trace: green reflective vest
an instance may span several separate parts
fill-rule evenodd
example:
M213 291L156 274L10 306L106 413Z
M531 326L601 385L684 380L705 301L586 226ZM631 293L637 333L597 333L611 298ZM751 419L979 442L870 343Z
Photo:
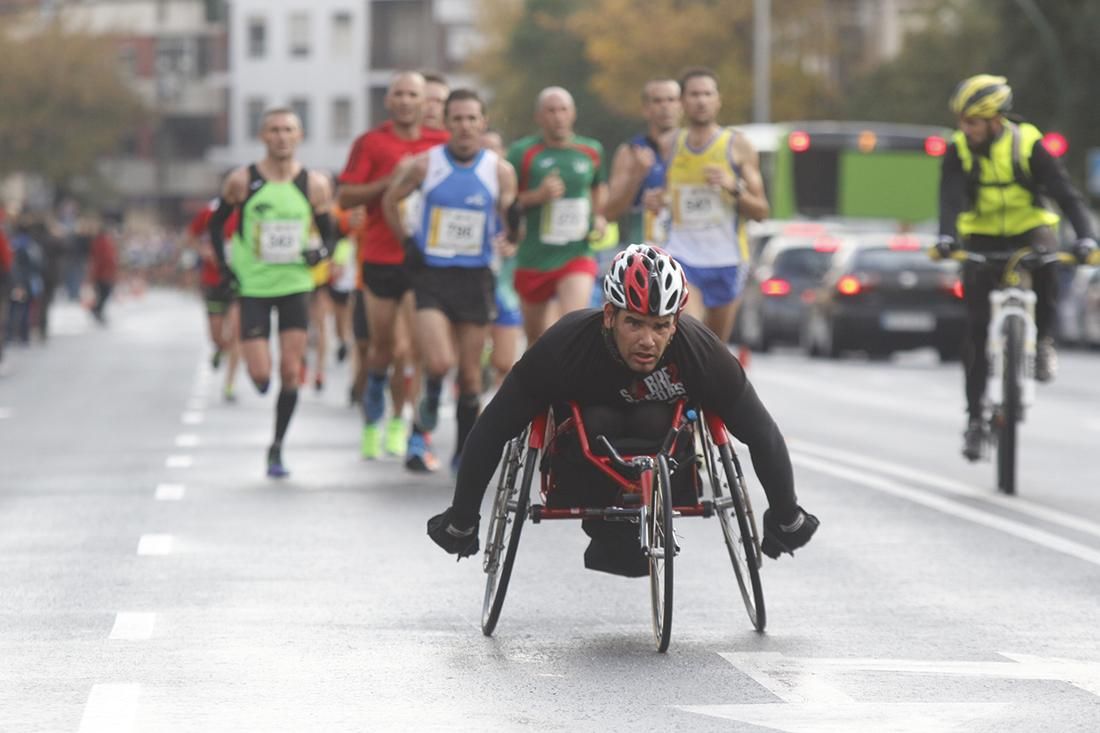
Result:
M969 179L973 202L972 208L959 214L957 221L958 234L964 237L976 234L1008 237L1018 235L1042 226L1057 226L1059 215L1043 207L1035 191L1030 171L1030 156L1042 135L1035 126L1027 123L1015 123L1006 120L1004 131L992 144L989 157L977 156L978 168L974 168L975 157L968 146L964 135L960 130L954 133L953 138L963 169Z

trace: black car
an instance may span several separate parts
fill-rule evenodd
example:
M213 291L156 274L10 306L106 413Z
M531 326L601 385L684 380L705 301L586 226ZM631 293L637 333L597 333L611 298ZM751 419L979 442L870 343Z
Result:
M959 359L965 331L965 310L957 265L952 262L933 262L926 253L932 242L932 236L905 234L860 234L838 251L814 298L801 335L802 346L810 356L838 357L842 352L853 350L865 351L874 358L887 358L893 351L923 347L934 347L944 362Z
M813 230L801 232L773 235L763 248L747 281L739 314L738 333L740 342L754 350L764 352L777 343L798 344L806 310L829 267L833 256L844 241L838 236Z

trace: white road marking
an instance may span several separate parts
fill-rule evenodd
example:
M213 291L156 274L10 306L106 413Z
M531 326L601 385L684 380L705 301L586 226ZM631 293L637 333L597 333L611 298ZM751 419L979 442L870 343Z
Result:
M182 448L190 448L197 447L200 443L200 439L198 435L192 434L180 434L175 439L175 446Z
M155 499L161 501L181 501L184 497L186 487L182 484L158 484L155 495Z
M789 733L924 733L931 731L942 733L971 731L981 721L1003 717L1009 706L1004 703L938 703L853 703L831 704L753 704L686 706L676 706L683 711Z
M14 414L14 409L7 407L0 407L0 419L6 419L11 418Z
M141 536L136 553L140 556L166 555L171 554L174 548L174 536L166 534L149 534Z
M795 452L791 457L795 462L813 470L847 480L927 507L955 517L1007 533L1021 539L1096 565L1100 566L1100 551L1009 519L987 513L952 501L925 490L877 476L871 476L861 471Z
M198 425L202 423L204 418L202 413L197 411L189 411L182 414L181 419L182 423L188 425Z
M190 411L200 411L206 407L206 401L204 397L195 396L188 401L187 408Z
M77 733L120 733L130 730L133 725L141 688L140 684L97 684L92 687L79 728Z
M194 462L193 456L188 455L171 455L166 458L165 464L167 468L188 468L192 466Z
M1100 538L1100 524L1041 505L1024 498L1006 496L908 466L801 440L790 440L789 445L794 449L808 453L822 459L831 459L853 466L900 478L907 479L960 496L987 504L1007 509Z
M132 612L118 612L115 622L108 639L115 640L144 640L152 637L156 621L156 613Z

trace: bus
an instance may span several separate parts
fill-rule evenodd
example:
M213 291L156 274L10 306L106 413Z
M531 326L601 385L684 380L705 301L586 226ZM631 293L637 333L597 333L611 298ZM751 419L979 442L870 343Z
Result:
M938 189L941 160L946 151L951 131L942 127L873 122L833 121L808 121L742 125L738 127L760 153L761 167L773 219L784 220L812 218L893 220L906 225L917 225L935 220L938 213Z

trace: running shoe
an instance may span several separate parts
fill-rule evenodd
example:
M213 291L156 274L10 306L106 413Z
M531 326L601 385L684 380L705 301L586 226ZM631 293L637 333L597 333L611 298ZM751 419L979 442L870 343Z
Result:
M371 460L379 458L382 452L382 433L378 423L371 423L364 425L361 440L361 454L364 459Z
M281 453L281 447L277 444L273 444L269 449L267 457L267 476L271 478L283 478L288 476L289 472L283 464Z
M430 446L430 438L429 434L414 431L410 437L406 453L405 466L408 471L419 473L428 473L438 471L438 462L433 453Z
M211 368L215 370L219 368L221 360L223 353L221 349L216 349L212 355L211 360Z
M234 404L238 401L234 389L231 387L225 387L223 394L223 399L225 403L230 404Z
M347 357L348 353L348 348L345 342L341 342L338 347L336 354L336 359L338 363L344 362Z
M385 451L388 455L401 457L406 454L405 445L407 433L404 421L399 417L393 417L387 421L385 433Z

